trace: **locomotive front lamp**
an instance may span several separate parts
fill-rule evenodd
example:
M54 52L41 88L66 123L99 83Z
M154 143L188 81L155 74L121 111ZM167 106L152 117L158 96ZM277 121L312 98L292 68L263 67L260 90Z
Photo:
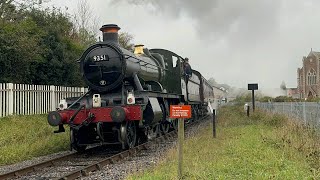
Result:
M67 109L68 106L66 101L67 100L63 99L61 101L60 99L59 106L59 110L62 110Z
M127 100L127 104L135 104L135 98L133 92L128 92Z

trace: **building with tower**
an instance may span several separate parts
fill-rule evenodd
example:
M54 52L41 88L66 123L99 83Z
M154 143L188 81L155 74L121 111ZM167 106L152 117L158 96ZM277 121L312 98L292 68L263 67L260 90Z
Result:
M310 54L309 52L308 56L304 56L302 60L303 64L302 67L297 69L297 83L298 85L297 90L299 94L299 97L304 99L306 98L310 98L319 97L320 91L320 52L316 52L311 49Z

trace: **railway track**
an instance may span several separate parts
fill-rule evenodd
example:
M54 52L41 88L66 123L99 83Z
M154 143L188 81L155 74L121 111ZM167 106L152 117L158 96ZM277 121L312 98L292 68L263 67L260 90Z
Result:
M36 164L4 174L0 175L0 180L5 179L39 179L41 176L41 179L76 179L84 176L88 176L90 172L101 170L103 166L115 163L122 160L135 155L144 150L148 150L154 143L158 144L164 142L173 141L177 135L177 131L172 131L153 140L152 140L128 150L123 151L119 150L115 150L115 148L103 148L104 146L96 147L101 149L97 151L95 148L88 149L85 153L82 154L75 152L59 157ZM198 121L188 124L186 128L187 128L200 122L207 117L203 117L200 121Z

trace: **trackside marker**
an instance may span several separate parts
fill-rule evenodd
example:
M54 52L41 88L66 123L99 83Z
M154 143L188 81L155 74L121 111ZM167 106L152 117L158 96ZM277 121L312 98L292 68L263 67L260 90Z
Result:
M170 105L170 118L191 118L191 105Z
M184 118L191 118L191 106L189 105L170 105L170 118L176 119L176 118L180 119L178 121L178 179L182 179L183 175L182 169L183 161L183 151L184 133Z

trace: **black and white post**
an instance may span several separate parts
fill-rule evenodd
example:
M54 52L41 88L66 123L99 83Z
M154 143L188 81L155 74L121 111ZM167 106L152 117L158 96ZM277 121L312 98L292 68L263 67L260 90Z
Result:
M212 121L213 127L213 138L216 138L216 111L214 108L212 113L213 119L213 123Z

